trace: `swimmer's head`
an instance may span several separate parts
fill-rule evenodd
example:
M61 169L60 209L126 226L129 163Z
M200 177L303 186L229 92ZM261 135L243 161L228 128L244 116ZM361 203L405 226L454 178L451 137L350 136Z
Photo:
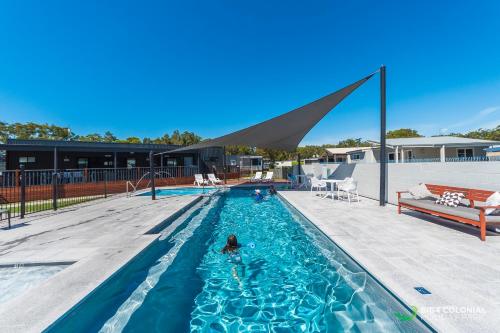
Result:
M260 192L260 189L256 189L255 192L256 194L260 194L261 190Z

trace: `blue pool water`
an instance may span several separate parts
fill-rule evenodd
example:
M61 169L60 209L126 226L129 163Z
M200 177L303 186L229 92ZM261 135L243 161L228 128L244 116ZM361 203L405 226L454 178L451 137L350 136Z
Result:
M308 221L290 208L280 198L267 196L263 202L255 202L250 190L232 189L202 200L199 207L193 207L165 228L158 240L49 328L49 332L354 332L421 332L429 330L417 319L400 321L396 315L411 313ZM229 234L236 234L241 245L240 259L219 253Z
M159 196L165 196L186 195L194 195L209 194L215 191L217 189L214 187L185 187L181 188L161 189L156 189L156 195ZM139 194L139 196L151 196L151 191Z

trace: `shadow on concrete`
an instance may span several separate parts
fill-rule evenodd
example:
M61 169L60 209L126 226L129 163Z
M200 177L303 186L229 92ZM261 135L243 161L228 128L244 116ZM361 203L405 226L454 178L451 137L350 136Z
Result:
M424 213L413 211L402 211L402 214L406 215L435 224L448 228L461 232L466 233L473 236L480 237L480 232L479 228L474 226L457 222L443 218L431 215ZM492 230L487 228L487 236L500 236L500 234Z

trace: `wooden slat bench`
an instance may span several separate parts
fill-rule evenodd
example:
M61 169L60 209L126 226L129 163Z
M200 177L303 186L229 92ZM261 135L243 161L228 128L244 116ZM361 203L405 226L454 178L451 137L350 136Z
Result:
M500 225L500 215L486 215L484 211L488 208L500 209L500 206L482 206L476 207L476 202L485 202L490 195L494 193L494 191L481 190L440 185L426 184L427 189L432 193L441 196L445 191L463 193L469 202L469 206L461 205L458 207L452 207L436 204L435 199L429 198L419 199L405 198L401 197L403 193L408 193L408 191L397 191L398 203L398 214L401 214L401 209L405 208L441 217L466 224L472 225L480 228L480 239L485 242L486 236L486 224Z

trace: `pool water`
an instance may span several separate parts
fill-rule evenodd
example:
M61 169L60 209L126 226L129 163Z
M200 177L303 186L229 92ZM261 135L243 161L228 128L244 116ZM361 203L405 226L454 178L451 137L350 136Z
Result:
M22 294L28 290L38 285L57 273L61 271L70 264L46 265L41 264L39 265L18 265L4 266L0 267L0 303L8 301Z
M182 188L160 189L155 190L156 196L167 196L188 195L195 195L208 194L212 193L217 189L214 187L180 187ZM151 191L139 194L139 196L151 196Z
M420 332L429 330L419 319L400 321L396 314L410 315L409 311L308 221L285 204L279 197L266 195L265 200L257 202L253 199L251 190L232 189L228 192L208 198L172 223L166 230L176 229L172 234L164 234L141 254L48 329L52 332L298 332ZM229 234L236 234L241 247L238 255L220 254Z

